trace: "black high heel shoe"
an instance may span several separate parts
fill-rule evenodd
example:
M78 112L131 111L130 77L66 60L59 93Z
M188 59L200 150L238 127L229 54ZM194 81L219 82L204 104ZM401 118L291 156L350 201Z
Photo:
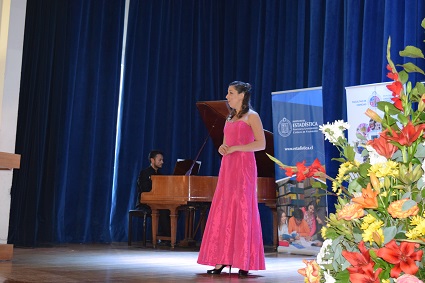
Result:
M248 275L248 271L242 270L240 269L238 273L239 277L246 277Z
M221 274L222 270L227 266L229 266L227 265L221 265L221 267L220 268L216 268L209 270L207 270L207 274ZM229 275L231 272L231 265L230 264L229 267L230 271L229 269Z

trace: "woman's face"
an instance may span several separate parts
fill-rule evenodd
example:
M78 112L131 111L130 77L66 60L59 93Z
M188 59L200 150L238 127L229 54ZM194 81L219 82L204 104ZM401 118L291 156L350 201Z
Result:
M286 213L282 213L280 221L282 222L280 223L286 223L287 219Z
M244 96L244 94L243 92L239 93L238 92L234 86L229 86L227 95L226 96L227 101L230 107L234 109L238 109L241 107Z
M313 205L309 205L308 208L308 212L313 213L314 213L314 206Z

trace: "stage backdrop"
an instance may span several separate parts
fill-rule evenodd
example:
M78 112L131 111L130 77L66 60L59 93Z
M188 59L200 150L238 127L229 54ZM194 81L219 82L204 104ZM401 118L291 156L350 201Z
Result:
M377 103L380 101L386 101L391 102L392 94L386 86L392 82L383 82L385 83L380 83L346 87L347 115L347 121L351 127L348 130L348 140L350 144L353 144L356 150L356 159L361 162L364 162L361 154L364 149L365 140L371 140L379 136L382 129L381 124L374 121L364 114L368 108L376 112L379 116L383 117L383 112L377 108Z
M323 134L319 131L319 126L323 124L323 114L322 91L320 86L315 88L311 88L274 92L272 94L273 129L274 135L274 147L275 157L287 165L294 165L298 162L305 160L307 165L310 165L317 157L322 164L325 164L324 139ZM280 168L276 165L276 180L278 181L287 177Z

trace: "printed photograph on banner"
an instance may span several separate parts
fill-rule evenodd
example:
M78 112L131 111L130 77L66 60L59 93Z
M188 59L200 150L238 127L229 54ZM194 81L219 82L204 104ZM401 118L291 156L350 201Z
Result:
M386 101L391 102L392 94L387 88L386 86L392 82L383 82L385 83L380 83L347 87L346 88L347 118L347 121L350 126L348 130L348 141L353 144L356 150L356 158L359 162L363 162L363 158L361 154L364 149L365 140L372 140L378 137L382 129L382 125L379 123L374 121L364 114L368 108L374 111L379 115L383 117L383 112L378 109L377 105L379 101Z

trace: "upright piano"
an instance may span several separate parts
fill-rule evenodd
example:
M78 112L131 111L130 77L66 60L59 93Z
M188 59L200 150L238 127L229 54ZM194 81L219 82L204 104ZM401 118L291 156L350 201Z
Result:
M171 247L174 248L176 243L177 219L178 211L183 207L193 204L207 204L211 203L215 190L218 176L165 175L151 175L152 183L152 190L141 194L141 202L150 206L152 210L152 238L153 246L156 247L158 226L158 210L162 209L166 209L170 211L171 228ZM276 185L274 175L274 163L267 157L266 153L274 155L273 138L273 134L265 129L266 145L266 150L255 152L257 167L258 181L257 192L258 202L263 203L271 209L273 213L273 245L277 249L277 226L276 203ZM217 149L222 144L224 124L229 113L229 108L226 101L213 101L197 102L197 107L206 126L210 136L214 144Z

